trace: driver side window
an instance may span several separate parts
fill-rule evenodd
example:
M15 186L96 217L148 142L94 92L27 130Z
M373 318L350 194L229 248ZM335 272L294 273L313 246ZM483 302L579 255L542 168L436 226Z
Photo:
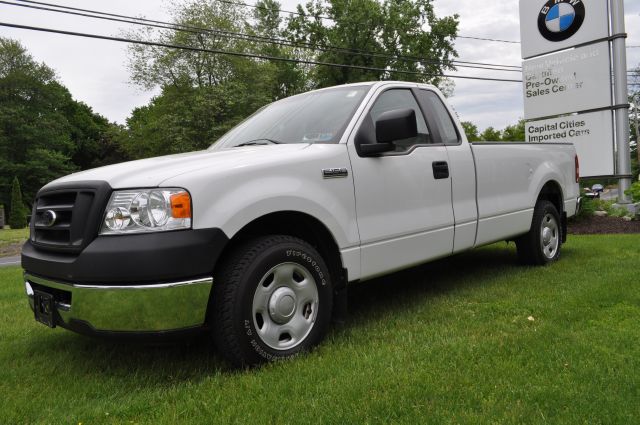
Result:
M421 111L413 95L409 89L392 89L384 92L378 97L370 111L369 114L374 123L382 113L393 110L400 109L413 109L415 112L418 133L416 137L394 141L395 149L396 152L405 152L415 145L428 144L433 143L427 126L424 119Z

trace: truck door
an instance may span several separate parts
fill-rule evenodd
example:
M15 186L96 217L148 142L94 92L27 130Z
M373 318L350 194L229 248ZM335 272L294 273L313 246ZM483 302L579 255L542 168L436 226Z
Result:
M454 115L435 91L422 88L415 91L418 102L424 112L430 127L435 132L435 138L446 146L449 159L449 167L452 190L452 203L455 222L454 253L462 251L473 247L475 243L478 214L476 199L476 175L475 164L470 145L461 135L459 130L462 126L454 121Z
M454 227L451 188L451 180L447 173L449 160L445 145L435 140L412 90L408 88L382 88L372 98L351 135L348 146L354 180L357 217L361 243L361 278L366 278L418 264L436 258L451 254L453 249ZM415 138L394 141L395 151L383 153L376 157L360 157L355 149L354 138L360 125L367 119L375 121L383 112L408 108L414 109L417 122L418 134Z

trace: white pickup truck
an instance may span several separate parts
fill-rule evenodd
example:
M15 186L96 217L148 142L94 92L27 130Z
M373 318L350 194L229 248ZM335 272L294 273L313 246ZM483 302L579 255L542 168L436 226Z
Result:
M130 162L77 173L52 182L39 190L33 206L30 237L22 252L26 291L37 321L86 334L137 338L162 334L169 336L205 330L211 333L221 354L238 366L294 356L320 342L336 310L343 310L347 285L501 240L515 240L520 261L539 266L556 260L566 236L566 221L579 207L578 160L572 144L512 143L469 143L457 119L440 92L432 86L400 82L374 82L333 87L290 97L264 107L229 132L207 150Z

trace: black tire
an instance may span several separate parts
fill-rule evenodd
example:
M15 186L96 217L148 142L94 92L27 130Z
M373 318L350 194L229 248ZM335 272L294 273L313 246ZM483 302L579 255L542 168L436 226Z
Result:
M214 274L214 288L212 294L210 317L213 337L218 350L229 362L238 367L252 366L269 361L287 359L312 348L322 340L330 322L332 309L332 283L329 270L320 254L310 245L301 239L284 235L271 235L253 239L240 246L224 259ZM256 313L256 309L265 304L262 300L267 300L267 310ZM290 284L285 283L289 269L293 270ZM302 331L286 331L287 326L301 328ZM304 288L304 293L298 294L298 285ZM313 294L313 286L317 289L317 294Z
M562 229L560 215L555 206L551 202L544 200L539 200L535 205L531 227L528 233L516 239L516 244L518 257L521 264L530 265L545 265L555 261L559 258L562 244Z

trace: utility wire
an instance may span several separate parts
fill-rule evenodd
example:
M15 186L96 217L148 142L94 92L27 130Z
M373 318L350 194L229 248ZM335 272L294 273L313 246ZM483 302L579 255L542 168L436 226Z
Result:
M204 32L218 35L229 38L250 41L256 41L259 43L267 43L325 52L338 51L348 52L346 49L338 48L326 48L317 46L313 46L309 43L300 44L286 40L228 31L206 28L185 26L183 27L179 24L172 24L142 23L143 18L128 17L124 19L71 11L54 9L46 7L25 4L21 4L0 0L0 4L8 5L65 14L110 21L126 23L164 29L186 32L194 34L201 34ZM435 60L431 59L423 59L385 54L369 53L357 53L363 56L388 58L417 63L429 63L446 64L446 61ZM458 61L451 61L453 65L464 68L470 68L509 72L520 72L520 69L505 69L489 67L482 63L477 63L481 66L458 64ZM87 11L91 13L107 14L103 12ZM61 7L63 6L51 5L55 7Z
M448 61L420 58L413 56L392 55L382 52L374 52L337 46L318 46L312 43L300 42L293 42L285 39L261 36L224 30L205 28L196 26L173 23L99 11L59 5L31 0L14 0L23 3L28 3L58 8L54 9L2 1L0 3L10 5L93 18L102 19L106 16L113 18L106 20L142 25L138 22L153 24L145 26L196 33L205 32L248 40L259 40L270 43L310 49L321 51L339 51L347 53L355 53L366 56L380 57L425 63L451 64L459 67L476 68L468 65L478 65L477 69L484 69L502 71L521 70L520 66L475 62L455 60ZM500 69L492 67L509 68L507 69Z
M479 77L445 74L430 74L414 71L407 71L354 65L286 58L267 55L229 51L218 49L211 49L157 42L131 39L122 37L114 37L95 34L75 32L48 28L22 25L4 22L0 22L0 26L34 31L59 34L80 37L113 41L135 44L168 48L209 53L248 58L314 65L341 68L357 69L380 72L385 72L397 74L416 75L427 77L441 77L474 80L505 82L517 82L521 84L522 80Z
M245 7L270 11L275 11L279 13L291 14L301 16L306 16L314 18L316 15L312 15L295 11L271 8L243 2L226 0L215 0L221 3ZM486 41L506 43L513 44L520 44L519 41L508 40L489 38L480 37L474 36L456 36L456 38L469 39L473 40ZM317 15L319 19L335 21L335 18L323 15Z

